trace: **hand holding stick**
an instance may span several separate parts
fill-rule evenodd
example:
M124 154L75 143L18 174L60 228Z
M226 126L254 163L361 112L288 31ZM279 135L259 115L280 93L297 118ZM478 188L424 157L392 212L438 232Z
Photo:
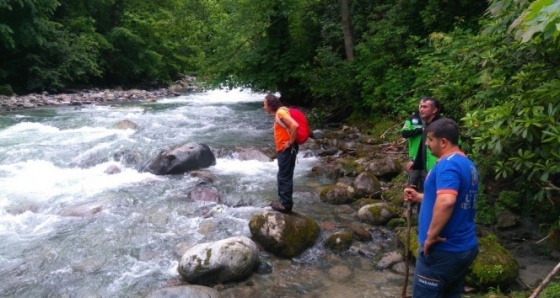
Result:
M414 193L412 191L416 192L416 185L411 185L405 189L405 215L407 223L406 235L405 244L405 253L404 257L405 267L405 271L404 282L402 292L402 298L406 298L411 297L406 294L407 290L408 281L409 275L409 270L410 240L411 218L411 199ZM408 191L407 193L407 189L411 189Z

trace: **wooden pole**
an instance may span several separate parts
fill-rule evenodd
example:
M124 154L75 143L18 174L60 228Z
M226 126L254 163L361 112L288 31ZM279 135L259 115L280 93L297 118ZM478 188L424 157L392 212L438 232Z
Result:
M553 269L546 277L537 288L538 289L535 289L533 293L529 298L535 298L539 296L541 294L540 293L556 274L560 269L560 263L558 263Z
M402 290L402 294L401 297L404 298L410 297L407 294L407 289L410 267L409 269L410 241L411 218L411 204L408 200L405 204L406 204L406 208L405 215L407 223L404 258L405 266L405 271L404 282Z

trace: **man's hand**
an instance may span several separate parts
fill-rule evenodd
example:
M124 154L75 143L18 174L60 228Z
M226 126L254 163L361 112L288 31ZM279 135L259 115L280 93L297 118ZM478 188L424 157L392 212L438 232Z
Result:
M285 150L291 147L293 143L291 142L284 142L284 145L282 150Z
M407 165L407 171L411 171L412 170L413 162L414 161L409 161Z
M408 187L404 189L404 200L408 202L416 203L420 203L421 202L423 198L423 194L418 192L412 187Z
M440 242L444 242L446 239L447 238L438 237L440 236L430 237L428 234L428 237L424 243L423 249L424 255L428 255L429 254L429 250L432 245Z

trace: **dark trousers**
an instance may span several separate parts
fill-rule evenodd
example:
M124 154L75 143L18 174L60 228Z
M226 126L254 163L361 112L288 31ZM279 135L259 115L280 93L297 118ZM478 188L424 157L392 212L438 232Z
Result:
M278 152L277 158L278 166L279 170L277 175L278 193L279 200L282 205L287 208L291 209L293 205L293 201L292 197L293 191L293 175L297 156L299 149L298 144L294 144L289 148L285 149L284 151Z
M460 298L464 285L464 280L470 266L475 259L479 252L478 245L472 249L462 252L448 252L437 250L433 250L427 257L422 251L418 256L416 263L413 292L413 298Z

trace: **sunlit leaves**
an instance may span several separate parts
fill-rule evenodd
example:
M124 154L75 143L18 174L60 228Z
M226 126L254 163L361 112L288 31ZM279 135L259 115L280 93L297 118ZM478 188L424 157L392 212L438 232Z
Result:
M560 1L556 0L536 0L509 26L509 30L516 30L516 37L521 39L524 43L528 41L537 33L542 33L543 39L549 39L553 38L557 40L560 35L560 31L559 27L560 23Z

